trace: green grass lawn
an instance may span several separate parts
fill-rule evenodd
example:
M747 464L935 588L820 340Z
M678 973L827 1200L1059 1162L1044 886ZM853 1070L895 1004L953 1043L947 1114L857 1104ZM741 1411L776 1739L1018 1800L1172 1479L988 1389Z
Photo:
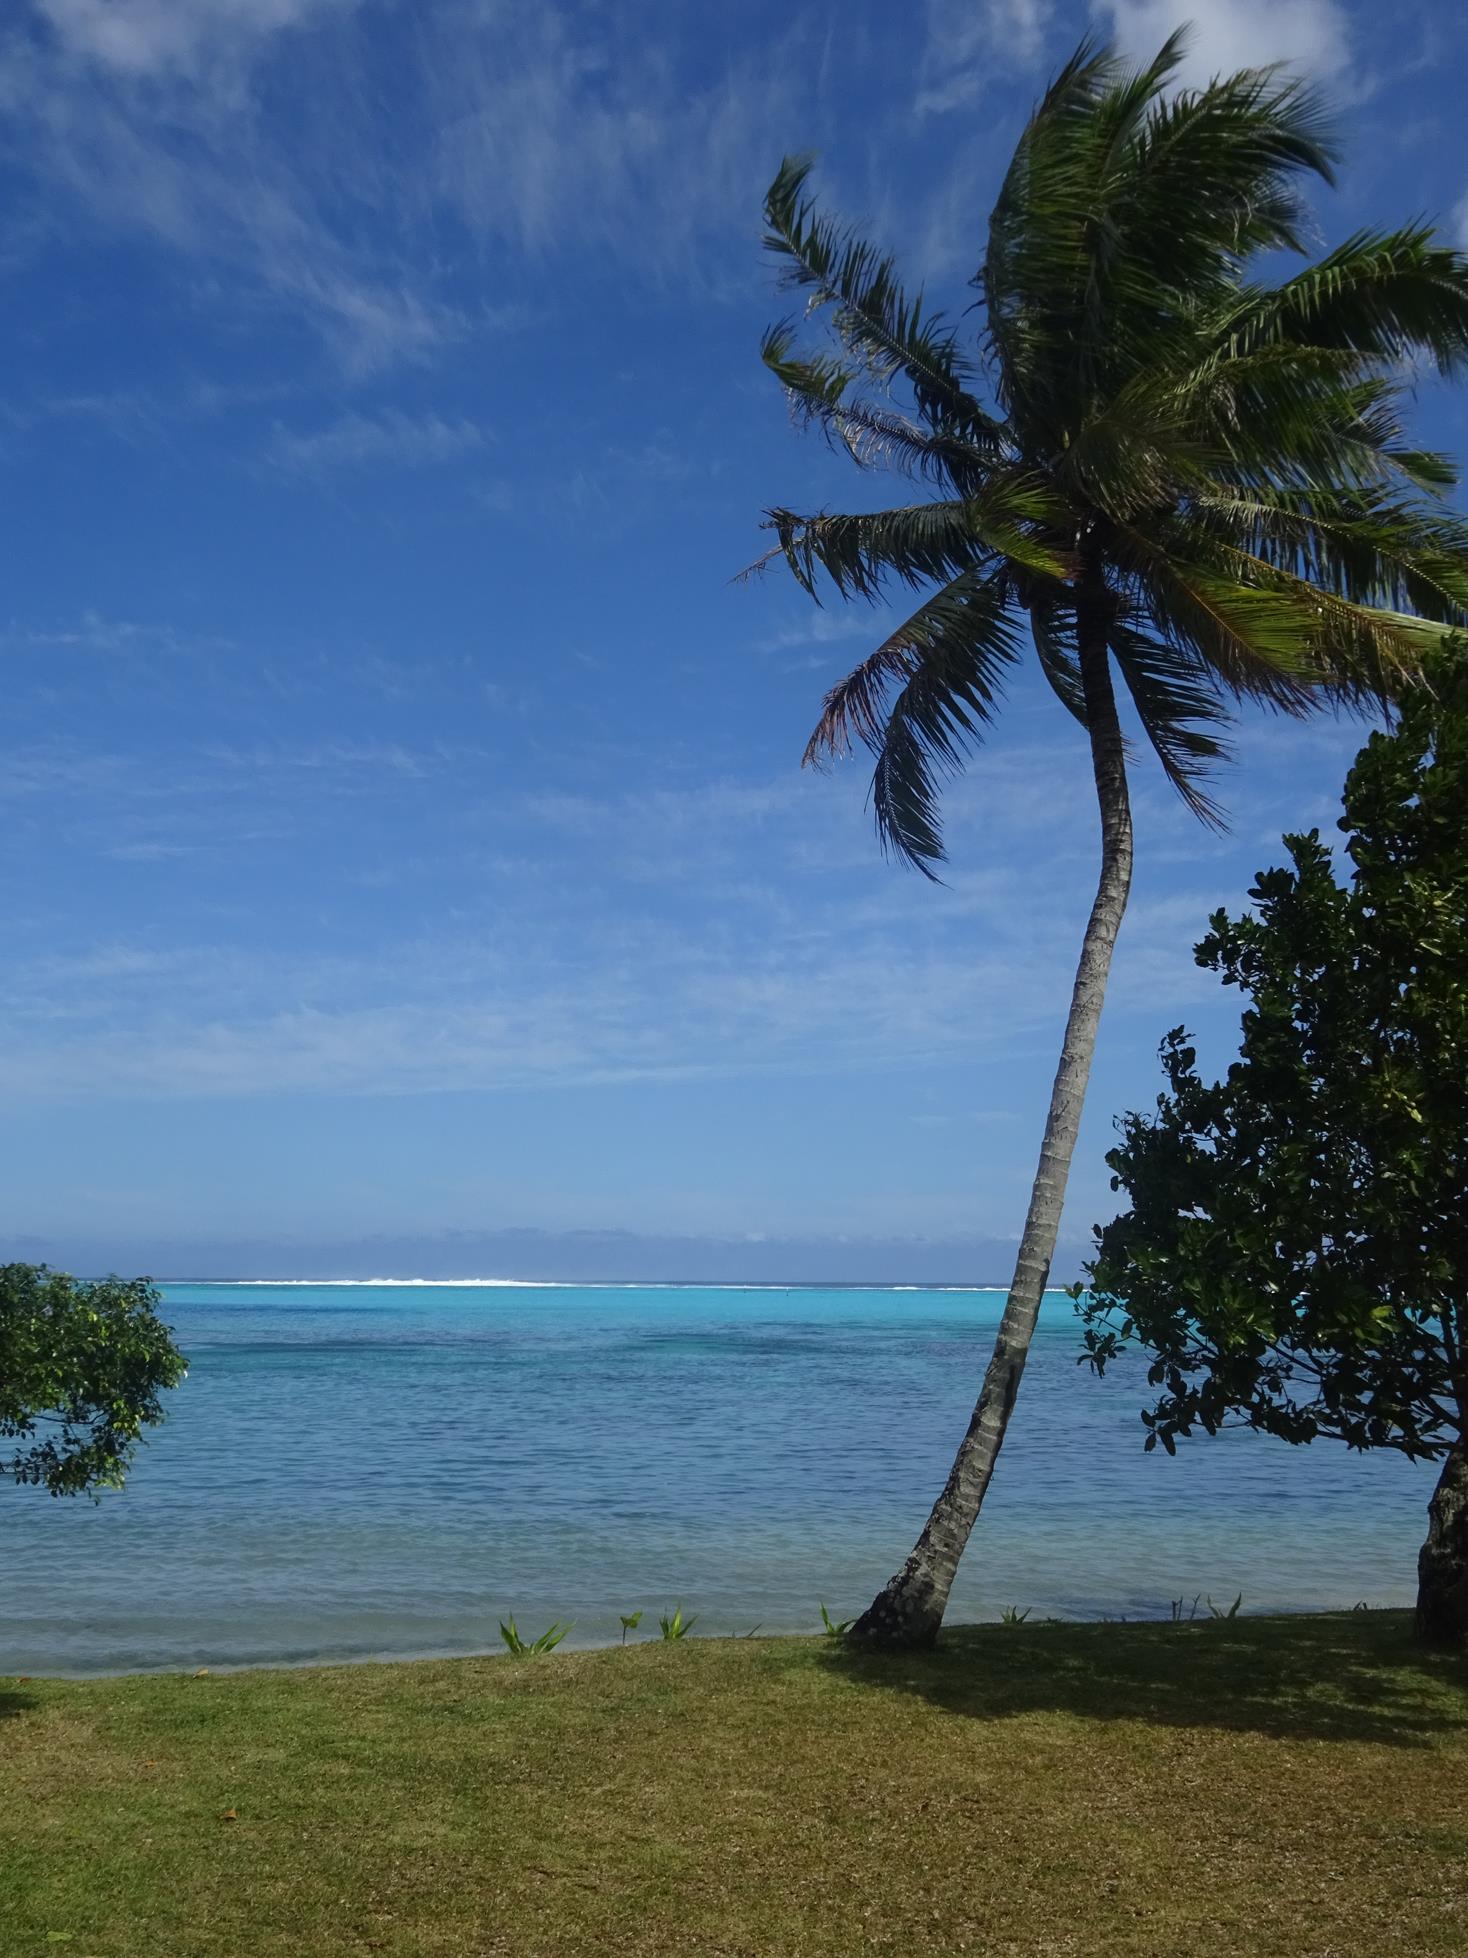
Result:
M733 1954L976 1953L1168 1958L1186 1952L1364 1958L1468 1953L1468 1661L1415 1652L1400 1613L1201 1624L984 1627L951 1631L935 1655L890 1661L856 1656L825 1640L698 1641L581 1654L77 1682L0 1680L0 1953L93 1958L255 1958L255 1954Z

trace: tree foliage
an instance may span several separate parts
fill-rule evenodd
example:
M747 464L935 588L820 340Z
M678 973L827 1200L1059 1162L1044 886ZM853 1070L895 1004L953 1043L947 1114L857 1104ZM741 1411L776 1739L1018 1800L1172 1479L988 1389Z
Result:
M884 847L931 875L943 857L938 791L984 734L1026 640L1069 713L1087 722L1078 643L1083 628L1113 657L1161 768L1197 815L1218 819L1209 784L1231 702L1248 696L1287 712L1395 696L1445 626L1468 624L1468 526L1439 499L1456 478L1451 462L1410 442L1402 411L1418 363L1451 373L1468 359L1468 261L1421 225L1358 234L1276 285L1258 276L1263 255L1301 251L1308 226L1301 181L1333 178L1336 143L1314 93L1271 69L1246 70L1197 89L1175 88L1181 34L1140 70L1087 42L1057 75L1024 131L993 210L973 308L958 324L903 287L893 258L820 210L809 193L810 159L787 159L765 198L766 243L827 340L807 347L796 317L770 328L762 351L802 425L819 429L863 467L897 471L923 492L893 508L850 515L769 509L775 550L812 597L826 583L844 598L922 594L914 612L828 698L806 755L815 762L861 742L874 754L873 807Z
M147 1281L115 1278L87 1283L42 1266L14 1263L0 1267L0 1443L13 1444L0 1453L0 1472L20 1482L44 1486L52 1495L70 1495L121 1486L142 1429L163 1419L160 1393L182 1381L187 1365L157 1313L160 1295Z
M1089 1353L1099 1369L1135 1340L1151 1352L1147 1448L1236 1420L1297 1443L1321 1436L1438 1459L1462 1443L1468 1404L1468 660L1444 662L1433 692L1414 695L1393 732L1373 734L1347 779L1342 820L1350 877L1343 883L1317 831L1285 838L1291 864L1259 874L1250 916L1214 915L1196 960L1247 997L1239 1056L1222 1081L1206 1082L1183 1029L1168 1034L1161 1051L1168 1084L1151 1115L1129 1114L1108 1161L1131 1207L1098 1232L1088 1291L1077 1290Z

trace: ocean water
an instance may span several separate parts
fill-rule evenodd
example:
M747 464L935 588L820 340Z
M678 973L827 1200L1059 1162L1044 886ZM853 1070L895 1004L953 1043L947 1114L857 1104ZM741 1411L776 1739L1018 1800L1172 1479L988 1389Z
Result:
M813 1630L822 1599L838 1617L858 1611L906 1551L944 1477L976 1391L1003 1299L997 1293L911 1290L459 1286L167 1286L166 1309L191 1368L123 1490L93 1505L0 1486L0 1673L73 1673L481 1651L497 1645L496 1620L511 1611L531 1635L555 1618L574 1620L573 1645L615 1638L619 1613L645 1608L644 1633L678 1600L710 1632ZM954 1596L954 1618L990 1619L1011 1603L1039 1615L1167 1615L1170 1599L1243 1594L1245 1610L1410 1602L1432 1470L1323 1443L1299 1450L1242 1432L1182 1445L1177 1459L1142 1453L1140 1360L1098 1381L1076 1361L1080 1343L1068 1301L1048 1299L1004 1455Z

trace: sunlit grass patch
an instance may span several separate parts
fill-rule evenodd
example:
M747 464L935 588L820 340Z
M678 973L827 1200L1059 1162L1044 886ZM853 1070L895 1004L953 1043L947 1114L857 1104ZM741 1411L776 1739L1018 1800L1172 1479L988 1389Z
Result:
M629 1952L814 1955L862 1953L1153 1954L1193 1948L1245 1954L1454 1954L1468 1948L1468 1662L1416 1652L1402 1614L1085 1626L1028 1624L954 1630L933 1655L881 1660L829 1640L661 1640L601 1652L311 1670L0 1683L0 1953L112 1958L385 1952L398 1958Z

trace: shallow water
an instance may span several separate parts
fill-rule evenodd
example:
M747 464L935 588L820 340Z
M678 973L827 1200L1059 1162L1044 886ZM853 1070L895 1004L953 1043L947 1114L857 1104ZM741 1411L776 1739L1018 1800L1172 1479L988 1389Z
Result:
M644 1632L677 1600L709 1631L813 1629L822 1598L839 1617L860 1609L908 1546L945 1474L971 1405L1003 1300L997 1293L763 1288L167 1286L166 1309L191 1368L123 1491L93 1505L0 1486L0 1672L78 1672L486 1650L508 1611L532 1634L554 1618L575 1620L571 1644L616 1637L618 1613L645 1606ZM954 1597L953 1617L992 1618L1011 1603L1040 1615L1167 1615L1171 1598L1243 1596L1245 1610L1410 1602L1432 1469L1323 1443L1297 1449L1241 1432L1182 1446L1176 1459L1141 1453L1142 1363L1134 1360L1100 1383L1075 1362L1080 1343L1069 1303L1048 1299L1004 1456Z

